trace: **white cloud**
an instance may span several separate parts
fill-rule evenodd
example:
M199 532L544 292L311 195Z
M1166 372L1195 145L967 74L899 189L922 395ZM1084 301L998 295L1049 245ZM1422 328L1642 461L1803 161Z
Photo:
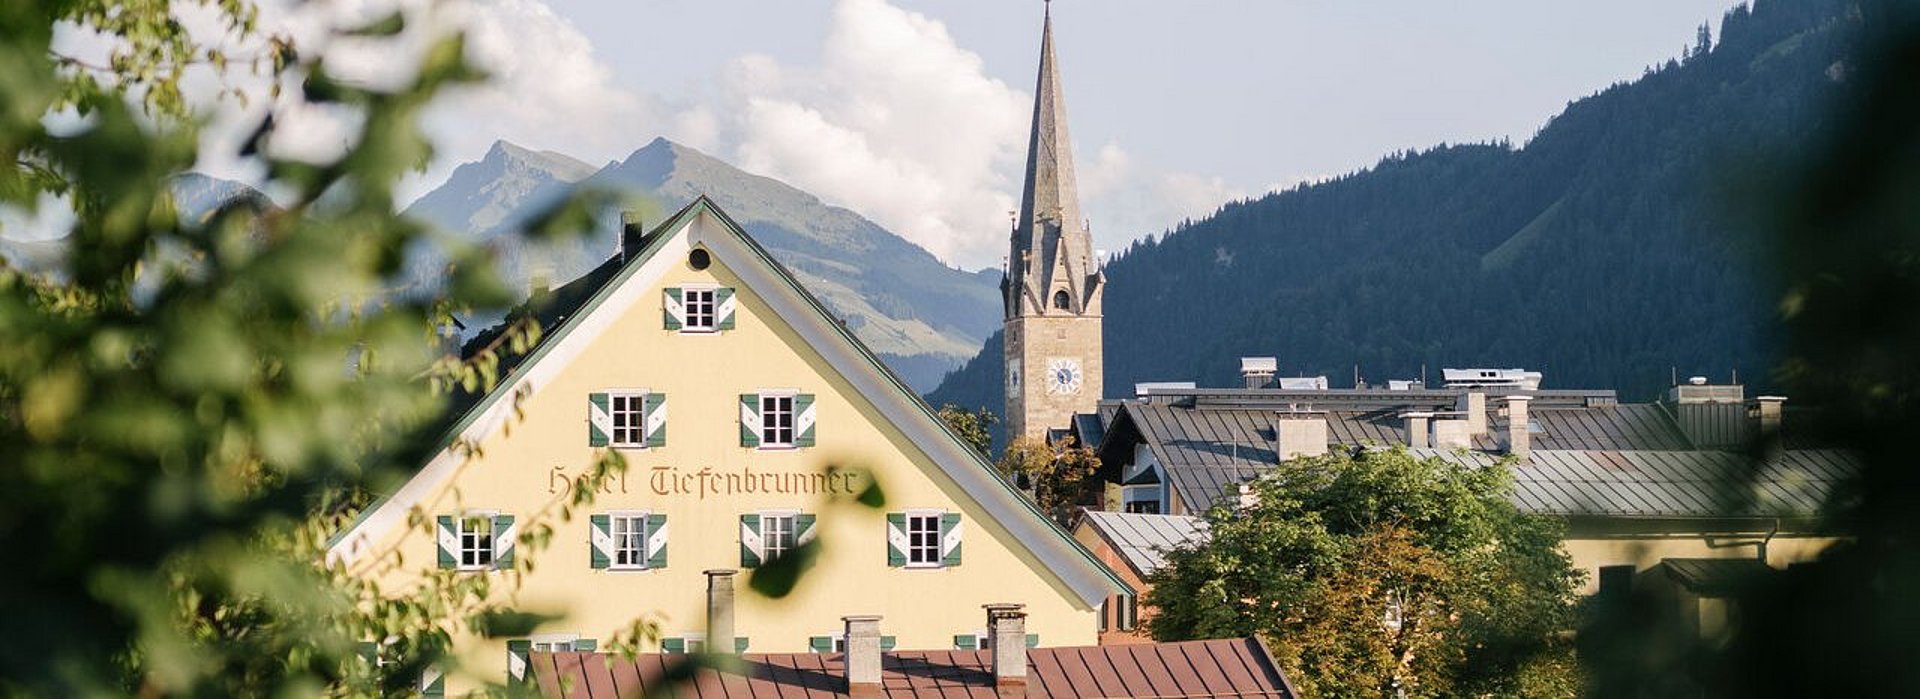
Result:
M1137 237L1167 229L1184 219L1197 219L1212 213L1229 200L1247 198L1248 192L1227 183L1223 178L1178 171L1163 171L1140 166L1129 152L1116 143L1107 143L1098 150L1092 160L1081 164L1079 173L1084 206L1094 220L1095 246L1115 251Z
M730 94L739 95L745 109L724 111L742 115L735 129L734 159L741 167L785 181L861 213L948 260L977 266L996 262L1005 244L1006 211L1016 205L1011 183L1022 154L1030 96L986 75L981 57L958 46L941 23L878 0L839 0L817 66L784 66L763 55L738 59L728 73Z

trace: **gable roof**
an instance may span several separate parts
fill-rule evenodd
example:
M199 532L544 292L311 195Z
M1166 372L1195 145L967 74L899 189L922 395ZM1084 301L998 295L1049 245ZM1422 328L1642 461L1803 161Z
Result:
M1262 642L1247 638L1106 646L1041 648L1028 649L1027 697L1230 697L1292 699L1299 696ZM546 697L627 697L657 694L699 698L768 697L827 697L847 695L844 653L748 654L735 666L722 669L703 667L686 674L686 655L641 654L630 659L611 654L561 652L533 654L529 660L538 689ZM881 697L997 697L989 651L920 651L882 654Z
M1141 578L1145 579L1164 565L1166 551L1205 537L1208 523L1200 517L1172 515L1110 512L1088 510L1083 512L1083 522L1101 536Z
M973 500L1087 604L1094 604L1111 594L1130 594L1134 591L994 472L991 464L943 423L931 407L862 343L761 246L703 194L647 234L641 250L626 260L612 260L582 279L605 280L574 289L578 303L559 304L547 313L559 323L479 401L464 409L438 441L434 457L395 492L368 507L359 518L330 543L328 558L351 561L365 543L406 519L406 511L456 473L461 456L452 448L461 437L476 438L489 433L512 413L515 393L536 388L559 368L550 360L567 358L598 334L587 321L635 277L658 278L671 261L658 253L685 237L703 215L717 225L722 234L703 239L710 254L751 290L859 393L919 448Z

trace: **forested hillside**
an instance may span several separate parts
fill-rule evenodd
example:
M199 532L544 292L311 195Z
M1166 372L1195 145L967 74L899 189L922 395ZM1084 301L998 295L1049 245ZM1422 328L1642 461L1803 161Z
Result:
M1196 380L1205 385L1232 385L1240 355L1277 355L1284 373L1328 374L1338 386L1350 382L1356 365L1368 381L1419 377L1422 367L1515 366L1544 371L1549 386L1618 388L1627 399L1648 399L1665 386L1671 369L1723 378L1736 369L1741 380L1764 389L1779 349L1775 319L1779 291L1757 220L1768 213L1768 179L1823 131L1820 108L1847 78L1858 15L1842 0L1768 0L1730 11L1711 40L1633 80L1572 103L1521 148L1505 144L1453 145L1389 156L1371 169L1252 201L1229 204L1211 217L1137 243L1110 263L1105 310L1106 395L1125 395L1139 381ZM931 401L1001 409L1001 340L996 334L979 355L929 395Z

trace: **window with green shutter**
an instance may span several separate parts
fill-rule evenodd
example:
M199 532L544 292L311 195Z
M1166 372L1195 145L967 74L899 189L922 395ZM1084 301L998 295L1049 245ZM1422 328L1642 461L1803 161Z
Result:
M809 639L809 650L814 653L822 653L843 652L837 645L843 644L843 641L839 641L837 635L828 635L824 636L811 636Z
M493 559L493 567L498 570L509 570L513 568L518 533L513 515L493 515L492 520L493 543L495 551Z
M590 553L590 568L597 570L640 570L655 567L649 563L652 554L651 545L655 531L650 525L650 513L634 511L616 511L605 513L597 513L589 515Z
M734 288L722 288L715 290L715 296L717 308L716 312L717 316L716 325L716 330L732 330L735 326L735 313L737 305Z
M940 537L941 565L948 567L961 565L962 528L961 517L959 513L948 512L940 515Z
M663 323L665 329L686 334L703 333L734 329L737 301L734 289L707 285L691 285L665 289Z
M644 441L645 446L651 448L664 447L667 442L667 395L663 393L650 393L645 397L644 408L644 424L645 428Z
M909 543L907 535L907 514L903 512L891 512L886 515L887 562L889 567L904 567L907 563L907 552L909 548Z
M762 427L760 415L760 397L758 393L740 394L740 429L741 447L756 448L760 446L761 442L760 436Z
M517 533L514 516L483 512L459 515L437 515L435 520L436 560L438 568L472 571L510 569L513 565Z
M524 682L530 679L530 658L532 647L532 639L513 639L507 641L508 665L508 681L514 683Z
M677 332L685 327L685 310L682 289L675 287L671 287L664 290L664 329Z
M655 569L665 568L668 563L667 553L668 537L668 525L667 516L663 514L649 514L646 519L647 527L647 567Z
M594 392L589 394L589 446L594 447L605 447L610 445L613 433L612 402L610 394L605 392Z
M686 639L677 637L662 639L662 653L673 654L687 653L687 646Z
M746 514L740 516L740 567L745 568L756 568L763 562L763 542L761 538L761 516L757 514Z
M437 666L430 665L422 670L419 686L420 691L423 697L445 697L445 675Z

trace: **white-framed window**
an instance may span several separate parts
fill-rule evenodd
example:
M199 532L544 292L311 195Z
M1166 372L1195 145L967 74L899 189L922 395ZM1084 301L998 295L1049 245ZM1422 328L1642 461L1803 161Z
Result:
M906 518L908 542L907 561L908 566L938 566L942 564L941 545L941 515L937 513L908 513Z
M771 561L795 547L797 543L796 515L792 513L763 513L760 518L761 526L762 552L764 560Z
M647 515L643 512L617 512L609 514L608 524L613 545L611 569L641 569L646 567L647 559Z
M718 328L717 313L717 288L682 288L682 301L685 314L685 322L682 330L689 332L711 332Z
M760 440L761 447L793 447L795 442L795 433L794 394L770 394L764 393L759 396L761 429Z
M608 409L612 427L610 438L610 445L618 447L644 447L646 443L645 405L646 393L637 391L622 391L608 393Z
M459 546L457 553L458 559L458 568L466 570L489 569L493 567L495 554L493 513L467 513L455 519L456 535Z
M988 650L990 646L989 637L985 629L981 629L969 634L963 634L955 636L957 650Z
M539 634L530 637L530 648L532 652L570 652L574 650L576 642L580 639L579 634L568 634L556 633L554 634Z

